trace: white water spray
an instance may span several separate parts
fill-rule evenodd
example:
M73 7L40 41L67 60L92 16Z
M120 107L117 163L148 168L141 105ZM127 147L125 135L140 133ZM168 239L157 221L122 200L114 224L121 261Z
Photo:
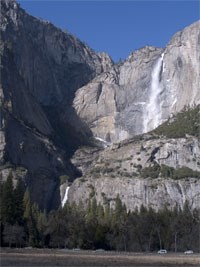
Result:
M145 133L150 131L156 128L161 122L161 107L160 94L162 91L162 86L160 82L160 74L163 64L163 60L164 54L162 54L155 65L152 72L151 79L150 94L148 103L144 112L143 127L143 132Z
M109 146L110 144L110 143L99 137L95 137L96 140L100 142L103 148L105 148Z
M62 206L63 208L68 199L68 192L70 187L68 186L66 189L64 197L62 201Z

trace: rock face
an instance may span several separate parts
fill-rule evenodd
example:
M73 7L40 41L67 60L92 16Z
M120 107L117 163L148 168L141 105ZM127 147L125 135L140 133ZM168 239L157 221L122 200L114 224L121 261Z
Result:
M151 82L151 70L153 67L154 63L161 54L162 50L152 47L145 47L130 55L126 61L122 64L113 66L108 72L105 72L95 78L88 84L77 91L74 101L74 106L79 116L84 119L89 126L95 136L103 139L109 142L117 142L128 138L133 135L140 134L143 130L143 121L140 119L144 111L144 107L147 100L148 89Z
M88 164L84 163L83 176L75 181L71 186L68 193L69 201L75 201L78 203L81 199L84 204L93 197L96 197L97 201L104 204L110 203L113 208L117 194L129 210L133 210L137 207L139 208L142 204L147 207L151 207L158 210L166 205L172 207L176 204L182 208L186 200L190 202L191 208L200 208L200 179L192 176L180 179L176 179L168 177L166 178L159 174L158 178L148 176L144 178L142 174L146 168L153 166L163 166L163 165L177 169L185 167L198 171L200 175L200 143L198 139L192 137L188 138L173 139L157 138L146 140L146 136L140 140L134 139L110 146L95 157L88 158ZM82 149L76 152L73 161L76 166L80 168L79 162L81 157L86 158L88 151ZM89 160L93 158L92 162Z
M90 198L96 196L97 200L102 203L109 201L113 206L117 193L130 210L142 204L156 208L160 208L166 203L172 207L176 201L181 207L186 199L190 199L192 207L199 207L200 181L193 176L177 181L170 178L164 180L160 174L158 179L146 178L141 177L141 170L156 164L160 167L162 164L177 169L184 166L200 172L200 149L199 140L194 138L178 139L152 139L147 136L129 139L133 136L150 131L167 119L173 113L180 111L186 105L200 104L200 65L200 22L195 23L174 35L166 48L144 47L134 52L122 63L114 64L111 58L105 53L96 53L81 41L57 28L48 22L37 19L29 15L13 0L1 0L0 27L1 31L0 50L1 61L0 66L1 73L0 88L0 182L6 179L10 171L16 180L22 177L30 191L31 198L43 209L49 210L60 206L63 199L70 201L86 201ZM68 182L60 185L60 177L69 177Z
M162 178L155 180L150 178L146 179L135 178L119 177L112 179L110 176L99 179L88 178L84 183L79 179L70 188L69 193L69 200L73 202L74 200L78 204L80 200L85 203L94 196L98 203L105 205L109 203L110 207L114 208L117 196L119 196L123 203L126 205L127 209L132 211L138 208L142 205L148 208L152 208L156 210L160 209L167 205L169 209L177 205L182 209L186 200L189 202L192 209L199 208L200 198L200 181L196 179L192 178L191 179L175 181L171 179L163 180Z
M59 175L68 174L72 179L78 175L70 162L70 156L79 145L88 143L88 139L92 134L90 130L78 117L71 104L75 91L112 65L112 60L104 53L99 55L70 34L65 33L48 22L41 21L25 13L14 0L2 0L1 5L1 19L0 17L1 39L0 49L1 55L1 74L0 99L1 103L0 118L1 127L0 136L0 154L1 170L1 176L4 180L8 164L15 177L15 166L20 166L28 170L25 179L30 190L32 199L39 203L40 207L48 209L58 206L60 202L59 185Z
M187 105L192 106L200 103L200 40L200 20L176 34L175 34L165 49L160 49L152 47L145 47L131 54L125 62L111 67L108 71L101 74L86 85L78 90L74 102L74 106L78 114L88 124L94 135L110 142L117 142L154 129L168 118L171 114L175 114L183 109Z

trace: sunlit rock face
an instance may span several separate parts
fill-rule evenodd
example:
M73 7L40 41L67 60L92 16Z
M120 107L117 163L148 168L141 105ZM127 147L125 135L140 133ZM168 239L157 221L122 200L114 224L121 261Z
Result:
M109 142L117 142L128 138L133 135L143 132L143 115L148 99L148 90L151 84L151 73L155 63L163 50L152 47L145 47L130 55L124 63L114 66L108 71L98 76L85 86L79 89L76 94L74 101L74 108L76 109L77 113L89 126L95 136L103 139Z
M142 170L155 164L168 166L177 170L183 167L187 167L193 170L200 172L200 143L197 138L189 137L188 138L172 139L161 138L145 140L131 140L112 145L104 150L95 155L92 151L89 158L88 150L79 149L76 153L73 159L74 164L82 170L83 176L72 184L68 193L68 201L79 203L80 200L87 204L91 197L95 197L100 204L105 205L109 204L112 207L114 207L117 194L129 210L134 210L142 205L156 209L160 209L167 205L171 209L177 204L181 209L187 200L192 209L196 208L200 208L200 179L192 176L180 179L172 179L172 177L164 177L160 173L158 177L151 178L151 174L145 178L140 174Z
M199 179L191 178L177 181L170 179L164 181L161 179L153 180L149 178L145 179L136 178L132 179L131 178L123 177L123 180L118 177L114 179L108 176L109 177L103 177L100 179L96 179L88 178L84 183L79 179L75 181L69 192L70 201L74 201L78 203L80 200L84 203L88 203L90 197L91 192L90 188L93 188L97 202L104 205L109 203L110 207L115 208L115 201L118 195L122 201L126 206L128 210L134 210L142 205L148 208L152 208L158 210L165 207L172 208L176 205L182 209L187 199L192 209L196 208L200 208L200 193L199 195L200 187L200 183Z
M200 21L199 21L187 27L182 31L179 32L174 35L168 44L163 53L163 61L162 70L160 73L160 85L162 89L159 97L160 109L160 123L167 119L171 114L175 114L180 111L186 106L190 106L191 107L200 103L200 35Z
M170 115L179 112L187 105L192 106L200 103L200 22L198 21L181 31L175 34L165 49L160 49L152 47L145 47L131 54L123 63L114 66L104 73L94 79L89 83L77 91L74 102L74 106L79 116L84 119L91 129L95 136L99 137L107 141L116 142L137 134L147 132L153 129L169 118Z

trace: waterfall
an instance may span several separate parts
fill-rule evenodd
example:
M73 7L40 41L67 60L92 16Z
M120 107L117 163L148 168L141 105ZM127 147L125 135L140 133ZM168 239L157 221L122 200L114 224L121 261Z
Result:
M94 137L102 146L104 148L108 147L110 143L99 137Z
M68 199L68 192L70 187L68 186L67 186L64 197L62 201L62 206L63 208Z
M164 54L162 54L160 58L157 61L153 69L151 76L151 81L150 90L149 101L148 101L144 112L143 125L143 132L145 133L150 131L156 128L161 122L161 106L160 95L162 91L163 90L162 85L160 82L160 76L163 66L163 60Z

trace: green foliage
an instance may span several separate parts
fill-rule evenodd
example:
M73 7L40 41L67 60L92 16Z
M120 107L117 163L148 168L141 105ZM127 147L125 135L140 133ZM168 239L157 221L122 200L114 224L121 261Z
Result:
M196 171L193 170L187 167L183 167L181 168L180 168L176 170L173 171L172 176L173 179L178 179L189 178L193 177L196 178L200 178L200 172Z
M160 173L160 165L156 164L155 164L152 166L146 167L141 170L141 175L143 178L147 178L149 177L154 178L158 178Z
M1 211L2 215L1 216L4 223L13 224L14 224L15 220L14 216L13 216L15 212L15 202L14 193L13 180L12 173L10 173L6 181L3 185L2 194L2 198Z
M92 174L103 174L110 173L114 171L114 168L110 167L109 167L105 165L105 166L102 167L98 166L94 167L90 172Z
M154 251L162 248L175 251L183 251L187 249L191 249L197 251L199 244L199 235L198 237L199 226L200 210L192 210L187 200L182 209L176 206L172 209L168 209L167 205L158 211L143 206L133 211L128 211L118 195L115 200L112 199L113 208L111 208L110 201L106 202L104 207L98 203L94 196L89 202L86 208L82 203L76 204L67 202L63 208L53 211L48 214L44 211L40 211L37 205L31 202L29 191L27 189L24 195L22 204L23 185L20 180L17 186L14 190L12 183L12 176L0 188L2 194L4 189L6 189L2 199L10 201L8 193L9 192L14 201L14 206L17 211L14 215L12 221L10 219L10 205L6 217L1 217L1 240L4 246L15 246L20 247L26 245L36 247L65 248L98 249L132 251ZM152 166L151 173L155 173L159 169L160 173L166 176L182 177L186 175L191 175L191 170L187 168L183 168L178 170L163 165ZM5 214L5 202L1 203ZM103 192L101 196L105 197ZM17 194L17 200L14 198ZM91 190L94 188L89 186Z
M17 185L15 189L14 190L14 200L15 210L14 214L15 224L16 222L20 225L24 224L23 223L24 204L23 199L24 199L25 187L24 183L20 178L17 183Z
M156 129L153 132L159 135L163 135L169 138L176 138L185 137L186 134L198 137L199 139L200 135L200 105L199 105L194 108L188 108L186 107L183 111L179 113L174 117L161 125Z
M171 167L166 165L162 164L160 169L161 177L166 178L171 177L172 179L174 171L174 168Z
M67 182L68 180L69 182L69 176L67 175L62 175L59 177L60 181L60 185L61 185Z
M11 225L9 224L5 224L4 227L3 232L3 236L5 244L8 244L9 247L14 246L21 247L25 245L25 232L23 227L18 225L19 224Z
M173 168L163 164L160 166L159 164L155 163L153 164L155 165L143 168L140 172L142 178L158 178L159 176L163 178L171 178L177 180L177 179L192 178L200 178L200 172L196 171L193 170L185 166L180 168L176 169Z
M39 242L38 238L39 234L37 227L37 219L39 214L39 210L37 206L37 205L31 203L29 191L27 189L24 196L24 220L26 227L28 240L28 244L31 246L35 247L39 246Z

